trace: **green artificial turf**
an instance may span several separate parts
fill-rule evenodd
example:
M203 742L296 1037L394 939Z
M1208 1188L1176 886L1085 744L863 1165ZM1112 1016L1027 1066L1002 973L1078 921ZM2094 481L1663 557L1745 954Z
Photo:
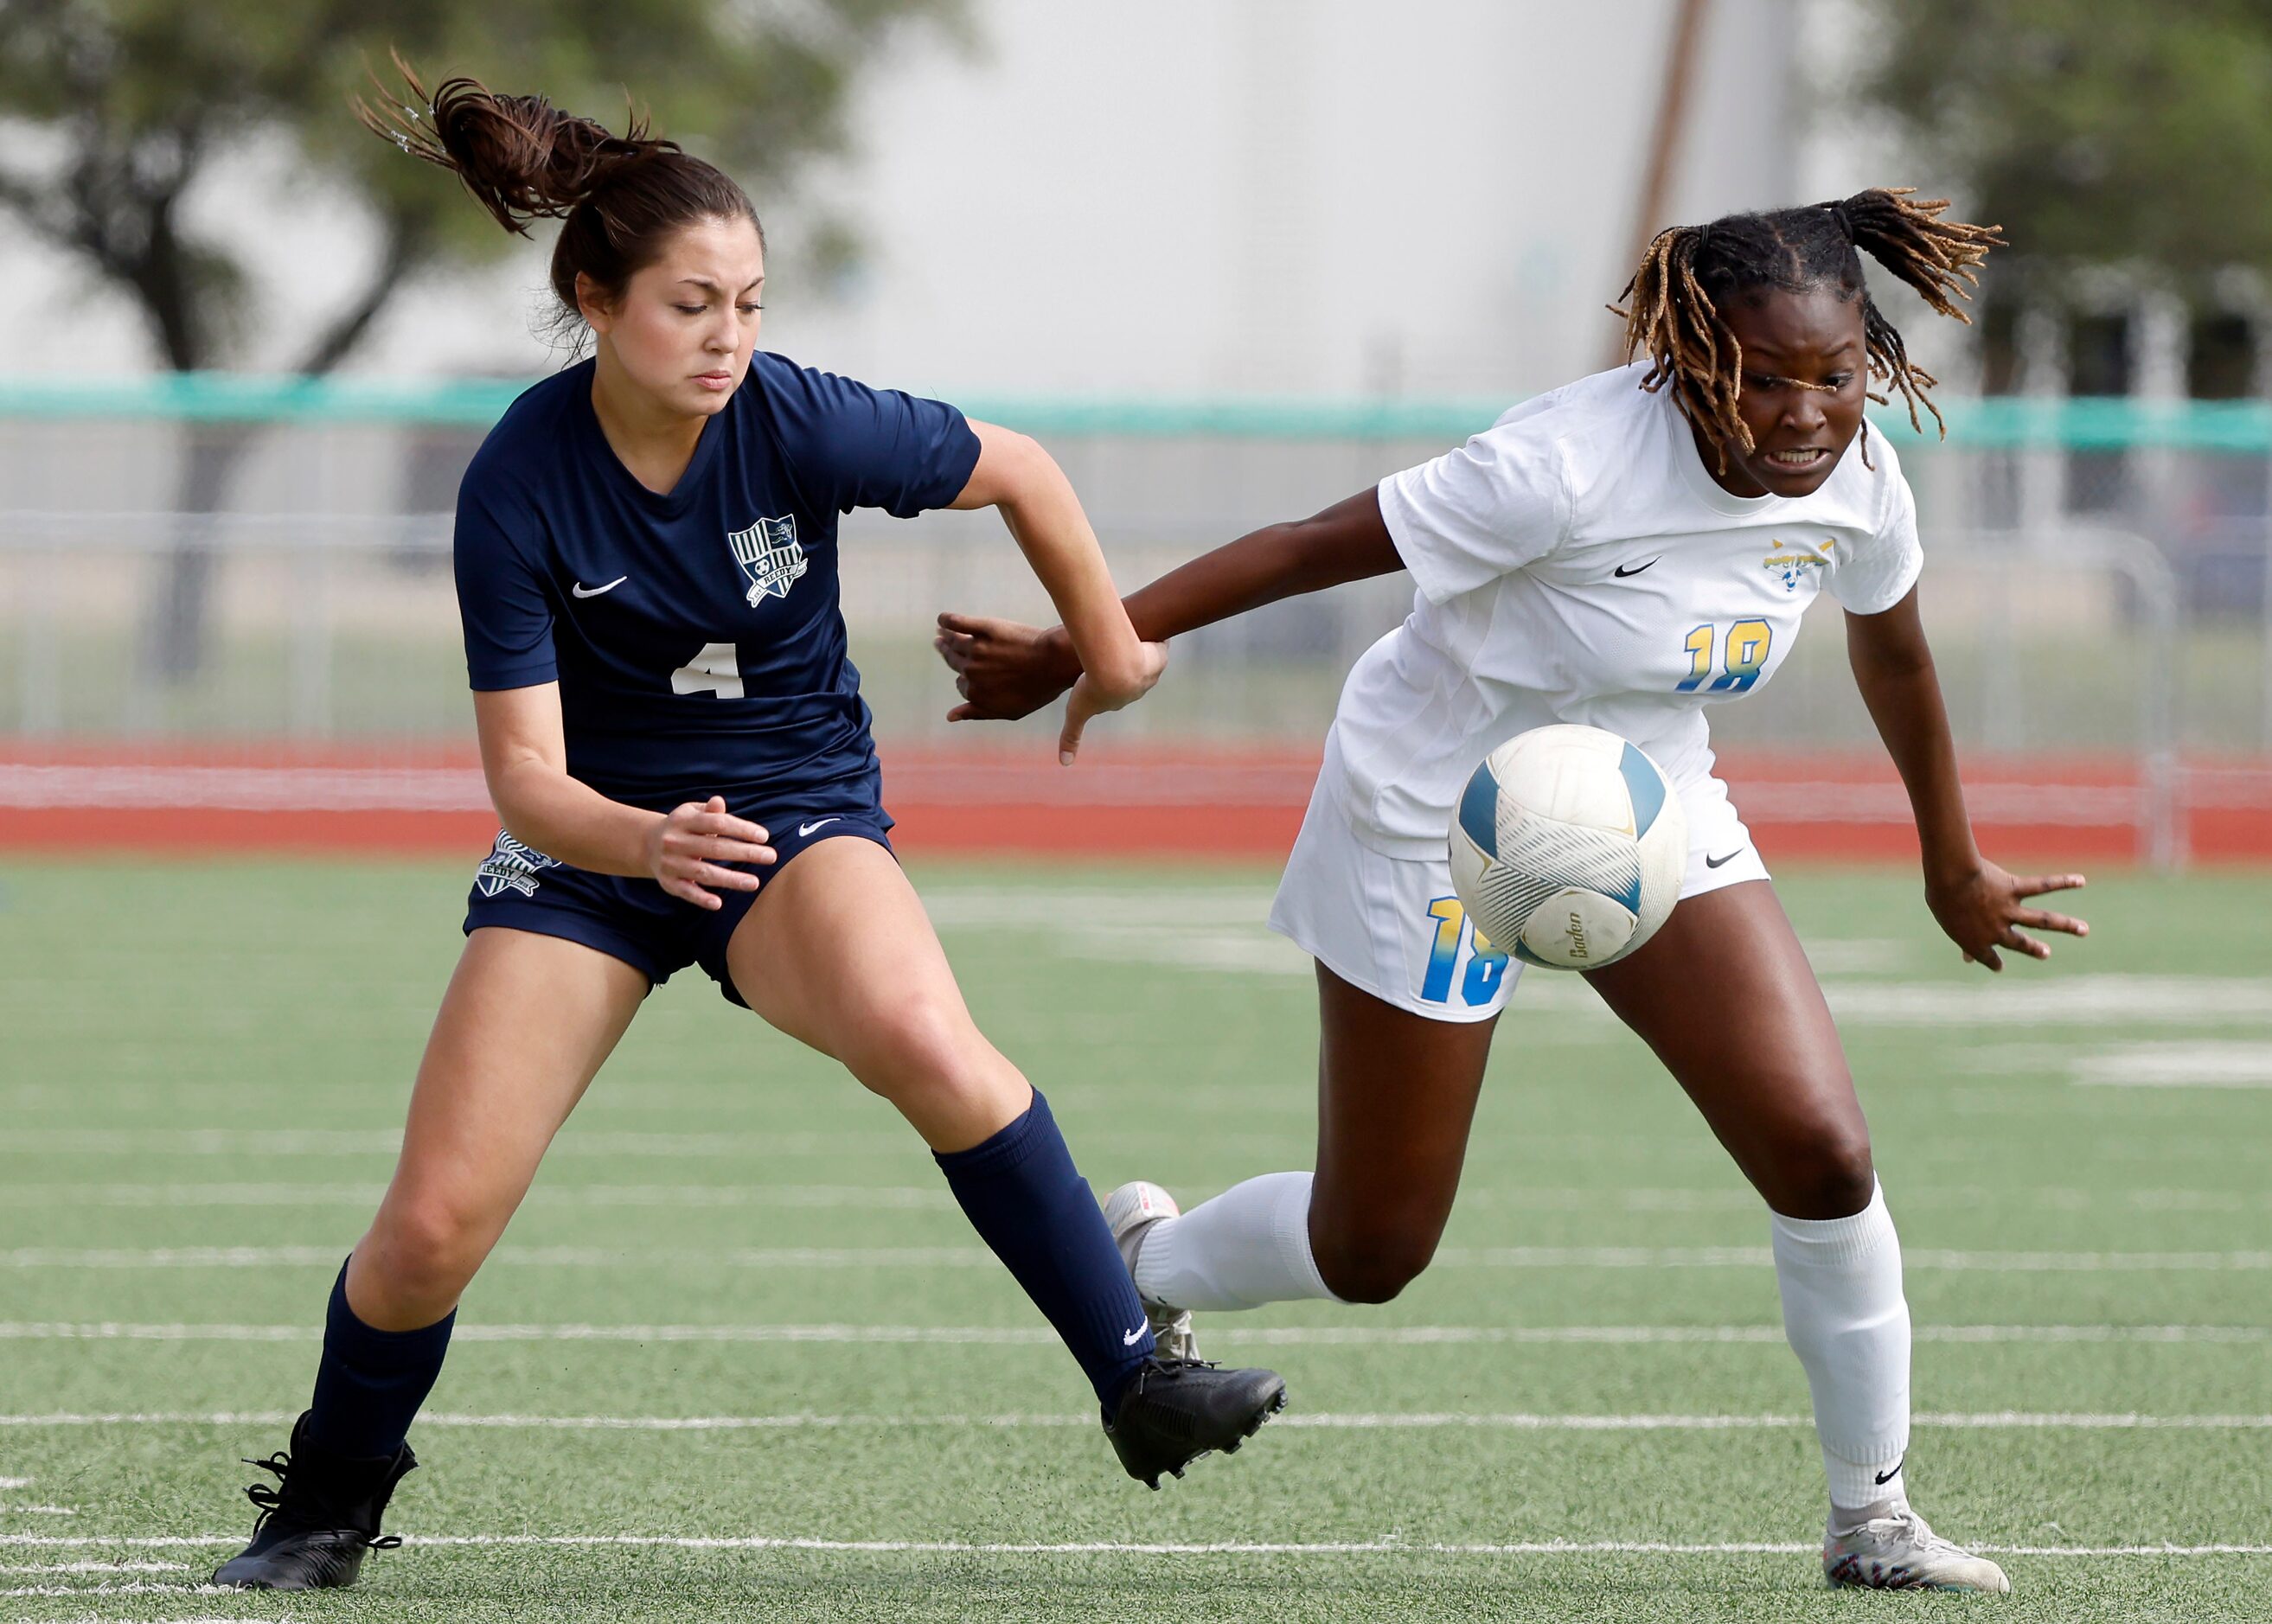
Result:
M684 1620L699 1619L1854 1619L1963 1606L2015 1620L2272 1618L2272 1554L2064 1554L2099 1547L2272 1546L2272 877L2119 878L2079 898L2095 934L1991 983L1938 937L1906 877L1817 872L1781 883L1844 1029L1905 1248L1917 1329L1913 1493L1942 1532L2014 1553L2007 1599L1830 1594L1819 1583L1820 1478L1801 1372L1781 1342L1763 1215L1668 1078L1576 981L1533 972L1503 1024L1461 1199L1439 1263L1390 1306L1303 1304L1200 1322L1212 1354L1282 1370L1294 1406L1249 1448L1152 1495L1118 1474L1073 1366L969 1233L916 1137L836 1069L724 1004L696 971L657 992L562 1137L501 1252L474 1287L392 1521L411 1543L372 1558L355 1591L283 1598L189 1590L250 1525L236 1456L268 1453L305 1399L325 1289L384 1185L420 1044L455 954L467 866L11 861L0 879L0 1619ZM1046 1090L1093 1184L1151 1177L1191 1201L1249 1173L1309 1165L1316 1022L1306 963L1259 927L1270 875L1249 869L929 867L916 870L982 1025Z

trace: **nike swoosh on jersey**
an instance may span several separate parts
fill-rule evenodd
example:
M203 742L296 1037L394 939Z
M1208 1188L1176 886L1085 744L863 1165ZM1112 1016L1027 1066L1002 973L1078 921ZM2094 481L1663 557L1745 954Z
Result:
M1715 858L1708 855L1705 860L1706 867L1709 869L1715 869L1740 855L1742 847L1737 850Z
M1619 566L1613 570L1614 577L1623 578L1642 572L1660 560L1662 555L1658 555L1639 565L1629 568Z
M589 599L607 593L628 579L627 574L596 587L587 588L579 582L572 585L572 595L577 599Z
M816 831L833 822L841 821L841 817L832 816L807 823L800 824L796 831L799 838L808 837Z

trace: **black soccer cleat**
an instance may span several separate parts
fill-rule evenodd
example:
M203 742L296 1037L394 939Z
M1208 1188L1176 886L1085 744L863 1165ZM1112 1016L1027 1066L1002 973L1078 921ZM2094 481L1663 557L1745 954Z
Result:
M396 1485L417 1464L407 1442L394 1456L361 1459L333 1456L308 1437L309 1414L304 1412L295 1425L288 1452L244 1463L272 1472L280 1479L276 1487L257 1483L244 1492L261 1510L249 1546L214 1572L212 1583L221 1587L285 1590L345 1587L355 1582L367 1550L399 1547L400 1538L379 1535L382 1514Z
M1180 1478L1190 1462L1209 1452L1234 1453L1287 1403L1284 1382L1277 1373L1265 1369L1227 1369L1200 1360L1155 1358L1147 1361L1123 1395L1105 1430L1128 1474L1157 1491L1162 1472Z

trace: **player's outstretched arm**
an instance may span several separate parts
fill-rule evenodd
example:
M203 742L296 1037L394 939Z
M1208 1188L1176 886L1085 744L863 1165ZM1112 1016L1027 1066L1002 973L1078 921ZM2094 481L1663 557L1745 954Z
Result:
M1970 960L2000 972L1999 950L2007 949L2042 959L2051 956L2050 947L2022 928L2085 935L2089 926L2079 919L2028 905L2028 898L2085 884L2081 874L2015 877L1979 853L1965 808L1946 710L1914 590L1881 614L1846 615L1850 661L1862 697L1909 793L1922 846L1928 905L1940 926Z
M952 506L963 509L997 507L1058 610L1074 667L1072 674L1047 697L1072 688L1059 745L1061 763L1072 764L1087 719L1099 712L1119 710L1148 692L1164 668L1167 655L1162 639L1140 639L1124 607L1093 530L1067 478L1045 450L1023 434L973 420L970 426L980 440L980 455L968 482Z
M1280 600L1398 570L1403 567L1380 513L1377 493L1369 488L1305 519L1266 526L1185 564L1126 599L1125 610L1138 637L1155 643ZM1039 629L1015 622L951 612L941 614L936 647L956 674L964 703L949 712L949 719L1014 719L1036 710L1074 684L1084 667L1065 628Z
M729 815L721 797L682 804L666 815L617 802L568 774L557 682L475 693L475 714L485 779L504 829L516 839L567 865L594 872L653 878L671 896L714 911L722 905L715 890L756 890L761 882L754 873L718 866L729 861L768 866L776 860L766 829Z

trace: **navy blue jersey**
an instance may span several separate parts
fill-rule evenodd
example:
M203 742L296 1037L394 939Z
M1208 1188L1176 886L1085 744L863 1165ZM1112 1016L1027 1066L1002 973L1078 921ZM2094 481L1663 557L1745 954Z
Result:
M743 816L778 808L849 808L876 803L878 771L839 603L838 515L864 505L907 517L949 503L966 485L978 457L978 438L954 407L821 373L759 351L724 409L706 422L691 460L669 495L643 488L608 445L590 402L594 362L576 365L522 393L484 441L461 485L455 529L455 570L472 688L490 691L559 682L569 774L613 799L658 811L716 793Z

